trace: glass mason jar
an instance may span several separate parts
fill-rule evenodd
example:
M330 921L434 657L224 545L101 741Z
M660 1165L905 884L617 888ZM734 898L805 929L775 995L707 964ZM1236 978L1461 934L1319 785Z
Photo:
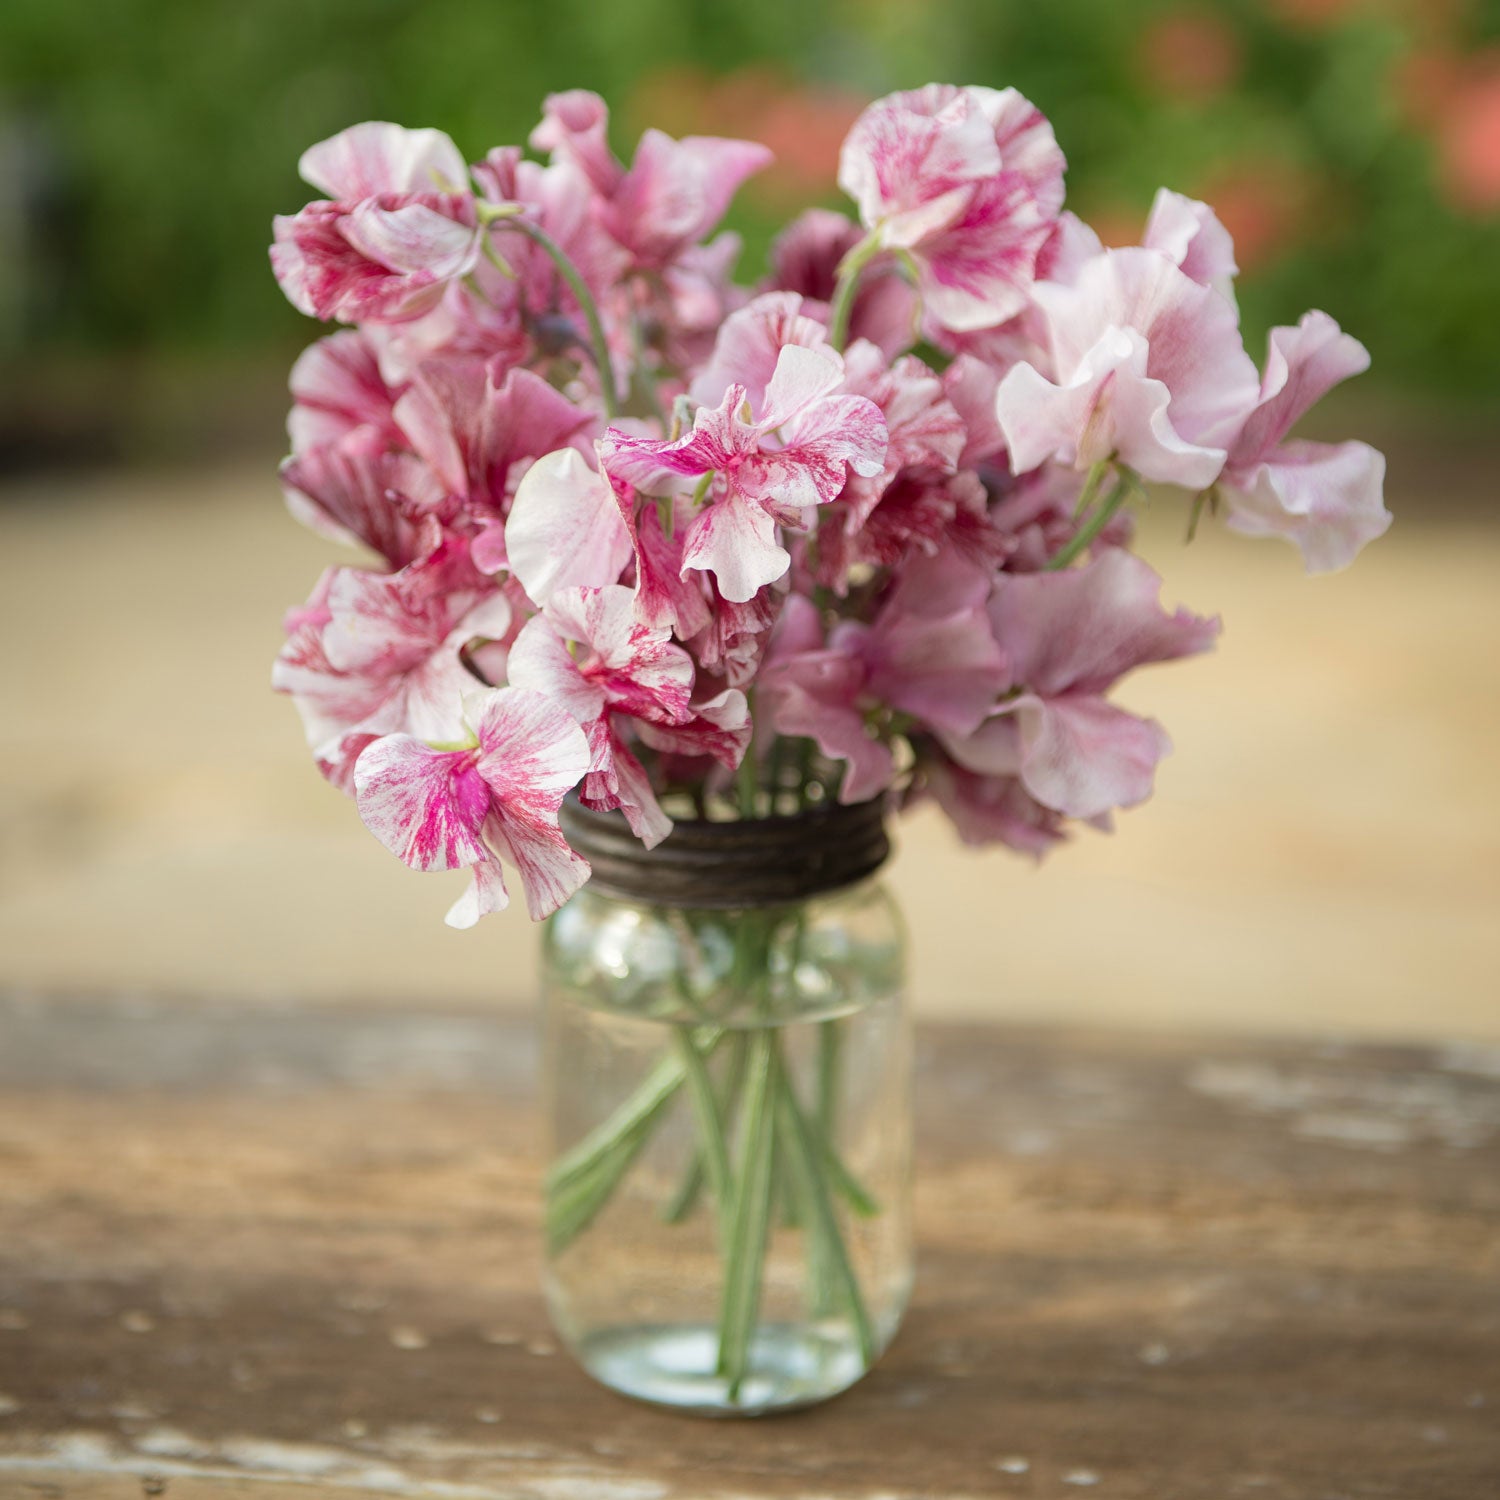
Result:
M712 1414L751 1414L806 1405L843 1391L865 1372L894 1335L911 1289L909 1031L904 999L904 936L897 908L874 876L888 853L879 802L746 822L685 822L648 854L618 816L565 806L564 832L595 869L590 882L547 922L544 939L545 1089L553 1155L546 1181L547 1296L561 1338L590 1374L617 1391L662 1405Z

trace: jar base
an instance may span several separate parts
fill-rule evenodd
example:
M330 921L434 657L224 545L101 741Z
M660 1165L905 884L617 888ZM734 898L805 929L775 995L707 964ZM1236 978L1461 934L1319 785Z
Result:
M624 1326L593 1334L579 1343L573 1352L590 1375L617 1392L664 1408L713 1416L749 1416L810 1406L848 1389L867 1371L853 1332L834 1325L776 1324L759 1326L751 1342L746 1371L733 1395L727 1380L716 1372L719 1343L718 1329L710 1324Z

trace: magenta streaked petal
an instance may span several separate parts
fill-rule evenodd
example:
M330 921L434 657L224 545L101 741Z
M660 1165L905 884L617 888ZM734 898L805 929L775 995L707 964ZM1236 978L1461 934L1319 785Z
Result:
M445 921L448 926L461 930L473 927L482 916L505 909L510 904L499 859L490 857L471 865L472 882L446 914Z
M374 349L363 332L351 328L318 340L301 353L290 374L290 389L295 403L288 419L288 431L294 455L344 438L357 428L369 428L384 445L399 442L399 433L392 416L392 405L398 394L382 377Z
M752 726L745 694L737 689L729 688L702 702L692 705L693 717L684 725L664 725L642 722L637 726L642 741L663 753L712 757L731 772L738 767L751 740Z
M691 399L705 406L718 407L730 385L743 386L754 411L762 412L766 402L766 391L775 373L781 350L788 345L825 346L828 334L824 325L802 312L803 297L786 290L760 295L733 313L721 324L709 363L696 375L690 388Z
M468 200L434 198L430 201L370 200L357 205L340 221L341 234L362 256L396 273L425 275L435 280L446 281L465 275L474 265L480 253L479 234L474 224L458 218Z
M359 815L373 834L405 863L418 870L452 869L474 864L490 857L480 834L489 806L489 792L475 767L476 753L471 750L436 750L409 734L390 734L371 743L355 765L354 778Z

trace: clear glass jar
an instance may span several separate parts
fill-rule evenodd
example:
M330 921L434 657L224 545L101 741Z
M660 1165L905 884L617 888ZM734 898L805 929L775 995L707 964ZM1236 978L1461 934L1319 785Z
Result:
M879 882L867 878L793 902L732 908L657 904L592 882L548 921L544 938L545 1090L553 1156L547 1179L547 1295L553 1320L566 1345L593 1376L622 1393L672 1407L719 1414L750 1414L806 1405L843 1391L863 1374L896 1332L911 1285L909 1031L904 1002L904 936L898 910ZM735 855L714 880L711 869L696 872L701 899L734 894ZM570 826L569 837L587 855L589 842Z

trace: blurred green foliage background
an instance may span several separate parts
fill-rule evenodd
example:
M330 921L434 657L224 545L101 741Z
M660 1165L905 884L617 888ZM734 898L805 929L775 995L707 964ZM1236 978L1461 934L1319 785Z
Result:
M839 140L863 101L933 79L1019 86L1051 117L1070 160L1070 202L1114 243L1134 239L1159 183L1212 200L1235 233L1244 270L1243 301L1252 336L1317 304L1371 345L1378 380L1474 401L1500 395L1500 6L1492 0L841 0L613 0L249 0L6 0L0 11L0 356L9 392L47 389L54 401L101 399L118 381L87 376L94 367L231 372L280 359L310 332L285 305L265 264L271 217L312 197L294 174L303 147L365 117L444 127L471 156L526 135L548 90L587 85L612 101L620 150L645 126L763 138L778 151L778 168L748 189L732 220L748 241L740 275L753 278L774 227L807 201L839 202L833 178Z

